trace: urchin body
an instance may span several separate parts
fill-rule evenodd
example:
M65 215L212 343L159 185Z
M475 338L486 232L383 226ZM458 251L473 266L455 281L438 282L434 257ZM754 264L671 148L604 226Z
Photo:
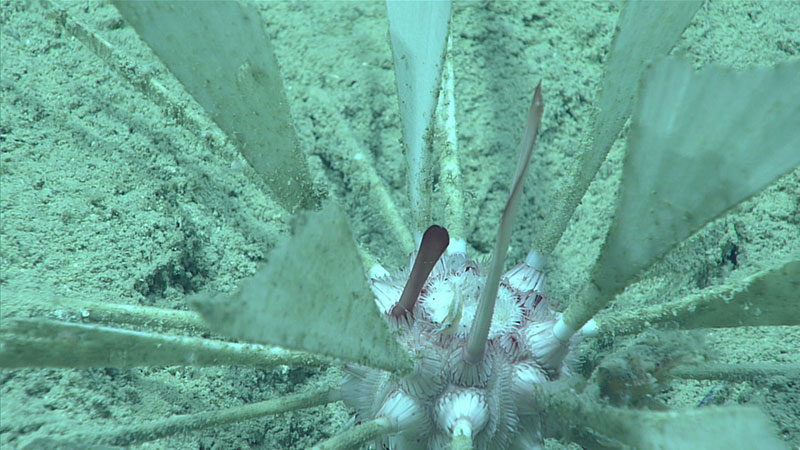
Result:
M442 256L426 281L413 310L401 320L393 320L390 313L400 297L409 272L372 278L372 286L378 306L396 328L398 340L416 360L414 371L402 378L378 370L349 365L342 387L343 400L357 411L357 419L363 421L382 418L389 422L393 432L383 442L390 448L447 448L453 436L468 435L476 448L504 449L523 442L534 444L542 441L536 409L527 395L536 383L547 382L569 370L563 362L558 367L548 368L537 360L536 342L541 333L552 328L560 314L551 311L541 290L540 281L534 269L524 262L505 274L500 283L484 359L477 364L469 364L464 357L468 334L477 309L485 278L480 265L461 252Z

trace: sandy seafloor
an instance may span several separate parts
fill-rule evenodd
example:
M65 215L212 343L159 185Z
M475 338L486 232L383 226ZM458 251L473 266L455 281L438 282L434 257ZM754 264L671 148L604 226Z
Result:
M207 119L204 131L185 129L50 19L37 1L2 1L2 123L0 127L2 215L0 282L4 318L35 314L80 321L79 317L35 305L63 298L186 309L185 296L203 289L228 290L253 272L268 251L286 234L290 217L274 203L260 181ZM616 3L556 3L462 2L455 4L452 29L460 147L468 215L469 249L483 255L490 251L533 86L542 78L547 110L509 257L516 262L527 253L527 237L547 218L548 207L587 122L618 11ZM408 216L400 129L384 6L380 3L281 2L259 5L281 65L298 134L315 176L349 214L355 238L390 269L400 268L408 259L386 233L348 161L355 152L370 152L404 218ZM342 375L338 368L266 371L243 367L151 367L134 369L0 370L0 448L18 448L35 439L77 430L100 433L112 426L244 404L299 390L313 384L334 382ZM705 227L618 298L612 309L629 309L663 301L750 274L773 259L800 251L800 170L796 170L729 215ZM800 57L800 4L773 2L705 3L673 51L699 67L714 63L742 69L754 65L767 66ZM338 402L327 406L164 438L134 448L243 448L302 449L337 432L348 420L350 411ZM584 279L604 235L619 174L623 145L616 145L554 254L548 287L560 309ZM72 2L64 8L74 18L118 48L130 70L152 73L192 109L200 110L109 3ZM720 362L788 362L800 355L800 329L788 327L711 330L704 337L709 350ZM729 383L716 393L713 404L753 404L768 413L776 431L793 448L800 447L800 384L782 379L763 383ZM674 381L657 396L672 408L693 408L717 383ZM615 347L586 344L579 351L585 358L597 358ZM548 448L578 447L551 439Z

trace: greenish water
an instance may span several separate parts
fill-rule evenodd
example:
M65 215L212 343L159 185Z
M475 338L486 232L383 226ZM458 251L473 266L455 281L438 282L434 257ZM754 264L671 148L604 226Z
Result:
M199 133L184 127L125 82L89 50L65 33L37 4L10 1L2 4L2 123L0 272L4 318L21 312L8 308L9 302L63 298L186 309L185 296L201 289L228 290L249 274L290 227L290 217L273 201L260 181L206 118ZM535 155L509 257L514 263L526 255L530 236L547 217L553 194L574 156L588 116L618 11L614 4L502 3L461 3L454 8L453 37L457 111L470 250L486 255L491 249L532 88L542 78L546 109L539 144L545 151ZM389 269L401 268L408 258L391 236L361 187L349 161L356 152L370 152L403 217L408 217L400 126L384 12L381 3L279 2L260 7L280 64L300 141L315 177L323 181L348 212L356 239ZM306 385L332 383L341 375L338 369L289 368L268 372L246 367L170 368L0 371L0 447L16 448L35 438L54 437L79 428L101 432L108 427L248 403L292 392ZM727 218L709 225L619 298L614 308L636 309L751 273L771 259L800 250L800 171L796 170ZM796 3L710 3L702 7L674 50L700 67L713 63L741 68L796 59L800 49L800 14ZM325 407L196 432L143 444L140 448L305 448L342 428L350 413L339 403ZM615 146L555 253L547 289L561 308L583 281L601 243L619 175L622 147ZM674 408L694 408L712 389L714 404L752 404L764 409L790 447L800 446L798 384L776 379L773 383L674 382L657 397ZM800 353L800 330L789 327L712 330L705 337L706 345L720 362L790 362ZM190 102L183 90L109 4L71 3L67 13L112 44L135 69L153 74L175 95ZM588 360L607 354L610 349L588 344L581 351ZM79 317L41 307L37 314L79 321Z

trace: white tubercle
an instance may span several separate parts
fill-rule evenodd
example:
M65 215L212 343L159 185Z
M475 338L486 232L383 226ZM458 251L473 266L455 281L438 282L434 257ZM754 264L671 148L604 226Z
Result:
M542 255L535 251L536 250L531 250L527 255L525 261L526 264L535 270L540 271L544 269L547 259L547 255Z
M437 403L437 424L444 431L451 435L456 431L465 436L473 436L480 432L489 421L489 409L483 394L475 389L460 389L445 394Z
M560 341L565 344L567 344L574 334L578 331L568 326L564 321L562 316L556 323L553 327L553 335Z
M423 432L426 424L426 417L423 409L413 398L401 391L396 391L386 398L376 417L386 419L390 425L390 431L393 433L405 433L410 435L414 435Z
M519 364L515 369L512 381L512 388L515 395L523 401L518 402L520 414L531 415L540 413L541 411L537 410L537 406L533 401L525 399L532 399L537 384L547 383L548 379L544 370L538 366L532 363Z
M504 276L511 287L520 291L525 292L533 291L540 292L544 292L544 283L546 278L544 272L547 257L532 250L527 255L525 261L517 265L508 271Z
M568 335L568 327L559 319L555 324L551 321L540 322L531 324L523 331L529 351L533 354L538 364L550 374L556 376L560 374L564 359L569 351L569 339L574 333ZM566 335L566 340L561 339Z

